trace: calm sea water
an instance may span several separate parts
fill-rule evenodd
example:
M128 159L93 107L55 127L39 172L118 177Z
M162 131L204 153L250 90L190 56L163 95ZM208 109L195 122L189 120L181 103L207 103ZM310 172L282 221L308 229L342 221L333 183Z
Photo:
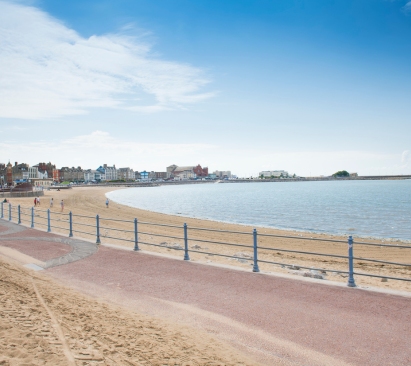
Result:
M398 180L396 181L332 181L310 182L207 184L133 188L111 192L106 195L112 200L125 205L147 210L169 214L241 224L282 229L368 237L391 238L411 241L411 180Z

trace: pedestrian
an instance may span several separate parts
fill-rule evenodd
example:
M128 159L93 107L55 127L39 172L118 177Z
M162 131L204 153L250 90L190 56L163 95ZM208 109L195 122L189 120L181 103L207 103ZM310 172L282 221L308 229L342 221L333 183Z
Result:
M40 197L38 197L37 200L37 205L40 206Z
M61 207L61 210L63 213L64 209L64 202L62 199L60 203Z
M37 197L35 197L34 200L34 206L37 206Z
M52 197L50 200L50 208L54 207L53 206L53 204L54 202Z
M109 206L109 200L107 197L106 202L106 208L110 207Z

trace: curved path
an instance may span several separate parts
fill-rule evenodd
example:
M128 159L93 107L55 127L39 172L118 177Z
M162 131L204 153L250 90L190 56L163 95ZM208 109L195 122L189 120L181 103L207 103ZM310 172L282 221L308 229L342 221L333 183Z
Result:
M152 315L202 329L246 352L259 362L270 365L411 365L411 332L409 324L411 317L411 297L327 285L311 280L305 281L266 275L184 261L160 256L103 246L79 260L68 261L65 265L56 265L43 272L88 294L131 308L137 312ZM9 230L14 225L0 220L0 247L6 244L27 255L46 261L68 258L68 253L63 251L79 246L96 246L86 242L65 240L58 236L20 227L14 232ZM38 253L32 250L37 247Z
M99 247L95 244L71 238L64 238L60 236L49 233L44 233L40 231L23 227L7 221L0 220L0 246L11 248L17 250L34 258L43 262L40 267L49 268L77 261L95 253Z

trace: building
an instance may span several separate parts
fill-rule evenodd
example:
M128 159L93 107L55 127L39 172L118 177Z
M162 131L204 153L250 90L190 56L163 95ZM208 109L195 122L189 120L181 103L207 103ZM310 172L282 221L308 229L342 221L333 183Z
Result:
M69 168L70 167L62 167L60 170L60 181L76 182L80 182L84 181L84 173L83 169L80 168L82 167L76 167L78 168L73 167Z
M118 179L118 171L114 164L113 166L108 166L107 164L103 164L105 165L99 167L97 170L103 175L104 175L104 179L101 180L114 181L120 179L119 177Z
M117 179L121 180L125 180L127 181L131 180L135 180L135 174L133 170L128 167L126 168L119 168L117 171Z
M259 173L259 176L265 178L275 178L288 177L288 172L283 170L274 170L272 171L263 171Z
M149 181L149 173L145 171L141 172L140 173L140 179L141 181L145 181L145 182Z
M47 177L49 178L53 177L53 170L56 169L56 166L52 164L50 163L52 162L47 163L47 164L43 162L44 163L38 163L40 164L36 165L39 171L46 171L47 173Z
M11 180L10 184L12 184L12 182L27 182L29 179L29 165L24 163L20 164L19 165L16 161L14 166L13 166L9 163L7 167L8 169L8 174L10 174L10 169L11 171Z
M204 178L208 176L208 167L204 167L203 169L199 163L197 166L182 166L172 165L166 168L167 178L188 179L194 179L198 177L201 178L205 177Z
M154 172L155 178L157 180L163 180L167 179L167 172Z
M31 183L36 187L48 187L52 185L53 181L53 179L43 178L33 178L35 179L31 179Z
M214 174L215 174L217 178L222 179L227 179L225 178L230 179L232 177L231 172L232 171L218 171L218 170L213 173Z
M83 175L84 173L84 182L88 183L91 182L99 182L103 180L102 178L102 174L100 171L96 170L88 169L89 170L84 170Z

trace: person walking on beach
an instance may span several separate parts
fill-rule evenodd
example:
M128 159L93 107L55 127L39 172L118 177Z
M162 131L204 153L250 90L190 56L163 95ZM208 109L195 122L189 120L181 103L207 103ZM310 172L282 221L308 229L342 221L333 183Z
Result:
M34 206L37 206L37 197L35 197L34 200Z
M60 203L61 207L61 212L65 211L64 210L64 202L62 199Z
M110 207L109 206L109 200L107 197L106 202L106 208Z
M37 205L40 206L40 197L38 197L37 200Z
M54 207L53 206L53 204L54 202L52 197L50 200L50 208Z

